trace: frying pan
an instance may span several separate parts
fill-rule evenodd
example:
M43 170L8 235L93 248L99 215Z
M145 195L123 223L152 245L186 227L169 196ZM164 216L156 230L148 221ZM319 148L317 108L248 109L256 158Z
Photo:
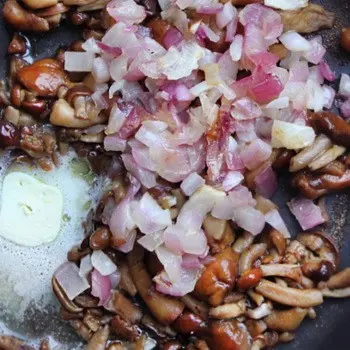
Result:
M304 350L309 349L316 350L350 350L350 331L348 325L350 321L350 299L344 300L327 299L325 303L316 309L317 315L317 320L305 320L296 333L296 339L291 343L279 346L278 349L291 350ZM9 329L27 338L38 338L52 335L72 350L78 347L79 341L72 333L71 328L57 318L57 305L53 305L44 312L33 309L25 315L23 324L19 324L4 316L6 313L0 311L0 323L4 322ZM350 73L350 56L339 48L339 35L342 27L350 25L350 0L313 0L312 2L321 4L329 11L336 12L336 23L333 29L319 32L323 38L327 51L326 59L332 68L337 74L338 79L335 83L335 87L338 87L340 72ZM341 254L341 268L350 265L350 191L331 195L326 198L327 211L331 220L325 229L335 240L339 246ZM65 24L47 34L28 35L32 46L32 57L37 58L53 56L58 48L69 44L80 37L79 30L75 27ZM295 191L291 188L288 173L280 177L278 190L273 199L281 207L281 214L293 234L301 230L287 208L286 203L289 199L296 195ZM7 46L11 31L0 17L0 79L5 79L7 70ZM1 9L5 0L0 0Z

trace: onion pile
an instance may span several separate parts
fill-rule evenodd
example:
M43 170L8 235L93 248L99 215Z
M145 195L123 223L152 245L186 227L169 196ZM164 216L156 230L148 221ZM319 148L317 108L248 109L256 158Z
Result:
M208 238L202 227L207 214L219 219L231 220L241 228L257 236L268 224L287 237L291 236L277 209L263 213L257 209L253 193L245 185L244 181L246 173L259 169L255 178L256 192L270 198L278 186L270 160L273 148L285 148L298 151L313 144L316 134L307 124L306 116L308 108L316 112L332 106L336 91L323 83L336 78L323 58L326 51L319 36L309 40L294 32L283 33L283 27L279 13L261 4L249 4L239 11L229 2L224 5L212 0L196 1L189 0L161 1L161 17L171 24L161 43L152 38L152 33L140 25L147 15L145 9L131 0L114 0L107 5L107 12L116 22L105 34L100 42L90 38L83 46L86 52L65 52L65 70L91 72L97 84L94 99L97 108L105 108L102 93L108 90L109 97L117 96L105 130L104 148L108 151L120 152L131 183L127 195L105 218L117 243L117 249L126 253L131 251L136 241L146 249L156 254L165 269L153 279L159 292L181 297L193 290L209 253ZM94 252L90 261L86 261L79 271L70 271L71 275L78 280L79 290L69 291L70 298L88 287L85 275L92 270L92 294L100 298L100 304L106 303L111 287L111 275L116 274L117 268L104 253ZM324 222L320 209L311 201L299 198L290 202L290 208L305 230ZM156 186L160 178L176 184L187 199L180 209L175 197L166 209L148 191ZM344 74L341 81L340 93L345 100L342 110L345 117L350 117L350 77ZM281 43L287 50L287 56L281 60L269 51L270 45ZM210 23L190 19L188 10L211 17ZM228 47L223 53L211 48L223 38ZM55 274L59 283L65 286L59 271ZM177 208L177 215L172 215L172 208ZM241 70L245 76L239 78Z

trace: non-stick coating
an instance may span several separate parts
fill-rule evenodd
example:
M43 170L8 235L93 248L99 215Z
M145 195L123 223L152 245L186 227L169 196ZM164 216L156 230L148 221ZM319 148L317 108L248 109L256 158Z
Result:
M278 349L291 350L308 350L312 349L323 350L350 350L350 331L349 327L350 317L350 300L338 300L330 299L316 309L317 315L317 320L306 320L296 333L296 340L286 345L280 345ZM321 4L328 10L336 13L336 23L334 29L321 32L327 51L327 60L336 72L338 79L335 85L337 88L341 71L350 74L350 55L339 48L339 39L341 28L350 26L350 0L316 0L312 2ZM330 196L326 200L328 212L330 217L330 223L327 228L327 232L333 236L341 249L341 267L350 266L350 191ZM64 25L49 33L30 37L31 39L34 57L41 57L52 56L60 46L65 46L81 35L77 28ZM282 215L294 234L300 229L286 207L286 202L292 197L296 195L289 185L288 175L281 177L278 192L273 199L280 205ZM6 53L9 34L1 18L0 23L0 51L1 55L0 66L0 78L4 78L7 67ZM61 323L53 312L54 321L49 321L49 317L43 322L50 329L61 328ZM36 327L32 321L28 326L28 330L22 330L27 334L34 334ZM5 0L0 0L1 8ZM38 319L34 322L42 323Z

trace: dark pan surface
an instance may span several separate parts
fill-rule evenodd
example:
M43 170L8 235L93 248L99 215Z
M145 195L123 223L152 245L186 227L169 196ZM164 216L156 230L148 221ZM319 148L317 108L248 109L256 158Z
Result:
M350 350L350 332L349 328L350 318L350 300L328 300L321 307L316 308L317 320L306 320L297 332L296 339L292 343L280 346L279 349L292 350L304 350L308 349L319 350ZM336 13L337 17L336 24L334 29L321 32L328 52L327 59L332 68L336 71L338 79L334 86L338 86L341 71L350 74L350 56L339 48L339 37L342 26L350 26L350 0L316 0L312 2L321 4L329 10ZM326 229L337 241L341 250L341 266L350 266L350 190L345 193L337 194L327 197L326 201L330 222ZM66 25L44 35L28 36L32 44L32 51L33 57L43 57L52 56L60 46L66 46L81 35L76 27L70 27ZM45 330L51 333L54 329L59 330L61 340L67 337L69 330L63 328L56 316L56 311L51 310L52 317L40 316L35 321L30 321L25 328L20 330L24 334L28 336L41 334L45 335ZM288 175L281 177L278 191L274 199L280 206L282 215L294 234L300 229L288 210L286 203L290 198L296 195L288 184ZM6 53L9 35L1 17L0 22L0 79L4 78L7 67ZM12 325L14 331L19 331L17 325ZM69 349L73 350L74 344L70 343ZM0 0L1 8L5 0Z

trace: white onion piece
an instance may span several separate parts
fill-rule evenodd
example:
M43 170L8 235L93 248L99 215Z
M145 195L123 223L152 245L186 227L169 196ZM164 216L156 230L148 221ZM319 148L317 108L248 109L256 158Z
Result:
M184 227L183 226L182 232L183 233L179 236L180 242L183 252L190 254L198 255L200 256L206 253L207 249L207 239L205 234L203 230L188 230Z
M336 93L336 92L332 87L325 85L323 86L322 86L324 97L324 103L323 107L327 109L329 109L332 107Z
M128 115L129 115L128 111L123 111L119 108L117 104L114 104L114 105L111 110L107 127L104 132L108 135L113 134L118 132L124 124Z
M91 37L82 44L82 48L87 52L95 53L96 54L100 54L101 52L101 50L97 43L96 39Z
M234 210L235 208L229 196L224 197L218 201L212 210L211 215L216 218L219 219L229 220L233 218L234 214Z
M117 249L122 252L125 253L129 253L133 249L136 238L137 235L136 230L132 230L128 235L126 239L126 242L118 247Z
M152 252L157 248L161 246L164 242L164 231L157 231L159 232L150 233L141 237L138 241L139 244L149 251Z
M79 276L83 278L86 278L88 274L92 271L93 267L91 262L91 258L90 255L87 255L81 259L80 263L79 272Z
M324 56L326 52L325 48L322 44L322 39L319 35L309 40L309 42L311 46L307 51L303 52L303 57L307 59L310 63L317 64L319 64Z
M216 22L218 29L222 30L222 29L230 23L233 19L238 17L238 13L236 7L232 6L231 2L226 2L228 3L225 3L222 9L219 13L216 14Z
M249 232L254 235L260 234L265 225L265 219L263 214L259 211L250 206L246 206L235 209L234 214L234 220L238 226Z
M237 171L229 171L225 177L222 184L223 190L227 192L228 191L232 189L238 185L243 181L244 177L241 172Z
M118 134L113 134L115 135L107 135L104 139L104 147L106 151L114 151L121 152L125 151L127 143L126 140L119 137Z
M201 23L200 26L200 28L204 33L209 40L213 42L218 42L220 40L220 36L214 32L214 31L210 29L210 27L203 23Z
M107 11L110 16L119 22L119 21L128 24L141 23L146 17L146 12L143 6L138 5L135 1L131 0L114 0L109 2L107 6Z
M119 81L123 78L127 71L128 56L127 58L127 56L123 54L118 57L113 59L110 64L110 75L113 79L113 80L118 82Z
M324 91L320 85L321 84L319 84L313 80L309 79L306 84L306 93L304 91L303 94L304 95L306 94L307 102L306 108L316 111L315 112L321 111L324 105L325 101Z
M264 0L264 5L270 7L277 9L284 10L296 10L307 6L308 4L308 0Z
M99 298L99 303L98 305L100 306L104 305L107 301L110 295L111 287L111 282L108 276L104 276L99 273L98 270L94 269L91 274L91 294L96 297Z
M117 267L111 259L101 250L94 250L91 256L91 263L94 268L99 271L99 272L102 276L106 276L111 274L117 270Z
M259 139L256 139L249 144L241 151L240 156L246 168L252 170L258 167L262 163L269 158L272 152L272 149L270 145Z
M296 150L304 148L310 145L314 142L316 136L314 131L312 127L298 125L283 121L275 120L272 127L272 138L271 143L272 147L279 148L284 147L288 149L294 149Z
M109 278L111 286L111 289L116 289L119 284L121 279L121 275L120 271L116 270L111 274L107 276Z
M289 50L293 52L302 52L307 51L311 49L311 45L306 39L296 32L294 31L288 31L280 36L279 39L285 47Z
M64 69L69 72L91 72L93 65L95 54L91 52L74 52L66 51L65 54L65 65Z
M270 108L268 109L274 108L278 109L285 108L289 106L289 97L287 96L282 96L284 97L280 97L272 101L266 105L266 108Z
M192 173L186 177L181 184L180 187L185 195L187 196L191 196L194 192L205 184L205 180L200 176L196 173Z
M207 214L211 211L214 206L220 199L220 198L225 197L225 193L217 190L207 185L205 185L202 187L190 197L188 201L182 207L177 219L177 224L184 227L188 230L193 230L195 231L200 229L205 218Z
M342 72L339 87L339 94L345 97L350 97L350 76L347 74Z
M66 262L59 266L55 272L54 275L57 281L62 288L69 299L72 300L87 289L91 287L90 286L86 278L82 278L79 274L79 269L75 263L71 262Z
M302 228L304 230L310 229L325 222L325 220L322 214L321 208L314 204L313 201L302 197L297 197L288 202L288 206L293 215L294 215Z
M91 72L97 84L107 83L110 79L109 67L107 62L103 59L100 57L96 57L98 58L94 58Z
M243 36L239 34L237 34L234 38L231 44L229 49L231 58L234 62L238 62L241 59L243 47Z
M267 223L282 234L285 238L289 238L291 237L289 231L280 214L276 209L274 209L269 211L269 212L265 214L265 219Z
M181 255L176 254L171 251L166 247L164 246L159 246L155 251L157 256L159 260L162 264L163 265L166 272L169 277L170 281L177 281L180 279L181 267L182 259Z
M142 197L140 201L133 206L132 215L134 221L142 233L148 234L149 233L153 233L164 229L172 224L170 213L168 209L163 210L159 205L147 191Z

